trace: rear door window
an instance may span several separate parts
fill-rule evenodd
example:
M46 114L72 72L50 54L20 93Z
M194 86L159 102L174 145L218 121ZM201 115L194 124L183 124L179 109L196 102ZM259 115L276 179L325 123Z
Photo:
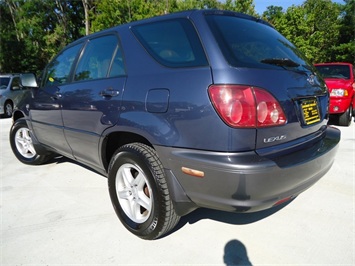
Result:
M84 50L84 52L79 62L75 72L74 80L76 81L97 79L101 78L117 76L123 75L124 71L121 51L118 45L118 38L114 35L103 36L89 40Z
M204 66L208 65L206 57L200 41L196 32L191 22L187 19L177 19L173 20L170 20L135 26L131 29L138 39L151 56L162 65L170 67L191 67Z

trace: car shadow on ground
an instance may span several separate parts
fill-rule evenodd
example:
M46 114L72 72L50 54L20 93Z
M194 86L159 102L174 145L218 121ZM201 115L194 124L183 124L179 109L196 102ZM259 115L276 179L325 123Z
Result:
M281 204L272 208L266 210L250 213L236 213L216 210L203 208L200 208L194 211L189 214L182 217L181 218L178 224L173 231L168 234L169 235L174 233L182 228L187 224L193 224L206 219L213 220L217 222L220 222L235 225L241 225L250 224L259 221L268 217L279 211L285 207L292 202L296 198L294 198L287 202ZM162 237L166 237L166 235Z
M328 121L328 125L333 126L339 126L339 118L335 116L330 116Z
M95 173L99 175L104 178L107 178L107 176L106 176L92 168L86 165L74 160L75 159L68 158L61 155L58 155L54 157L47 162L42 165L57 164L67 163L74 164L87 170Z

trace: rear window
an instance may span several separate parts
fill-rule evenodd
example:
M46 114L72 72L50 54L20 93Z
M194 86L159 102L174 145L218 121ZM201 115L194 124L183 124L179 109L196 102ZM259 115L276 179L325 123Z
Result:
M191 67L204 66L208 65L206 57L197 34L191 22L187 19L176 19L135 26L131 29L137 38L151 56L161 64L170 67Z
M333 78L346 79L350 79L350 70L349 66L345 65L325 65L323 66L316 66L317 69L320 73L323 78Z
M221 50L229 64L236 67L276 68L291 66L308 65L303 58L299 51L285 38L272 27L256 21L235 16L219 15L206 15L207 21L218 43Z

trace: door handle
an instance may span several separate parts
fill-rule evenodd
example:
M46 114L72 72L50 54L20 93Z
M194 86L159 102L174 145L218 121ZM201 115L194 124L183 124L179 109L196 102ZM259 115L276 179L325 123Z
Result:
M110 88L104 90L100 92L100 95L104 97L114 97L119 95L119 91L118 90L114 90L111 86Z
M50 98L53 100L57 100L62 98L62 94L58 92L57 92Z

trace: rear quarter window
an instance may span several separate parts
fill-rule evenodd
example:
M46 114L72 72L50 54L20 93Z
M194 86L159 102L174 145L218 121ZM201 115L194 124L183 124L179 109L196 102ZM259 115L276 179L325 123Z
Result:
M136 37L152 57L162 65L170 67L195 67L208 65L206 57L200 41L194 27L188 19L177 19L173 20L170 20L141 25L139 25L132 27L132 31Z

